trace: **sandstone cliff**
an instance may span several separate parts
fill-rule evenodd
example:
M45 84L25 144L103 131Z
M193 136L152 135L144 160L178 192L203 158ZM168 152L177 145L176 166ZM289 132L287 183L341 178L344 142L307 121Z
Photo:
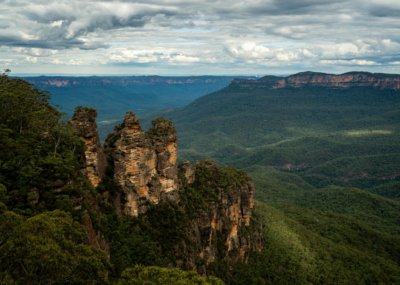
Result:
M374 87L384 89L389 89L400 90L400 75L384 74L376 74L364 72L352 72L338 75L310 72L302 72L297 74L286 77L266 76L257 80L252 80L236 79L231 82L231 85L243 89L253 89L260 88L273 89L290 87L297 88L307 86L317 86L335 88L366 87Z
M136 217L141 213L145 213L150 204L157 204L161 201L178 200L177 192L179 188L177 176L177 168L176 164L177 156L177 134L175 129L170 121L161 119L153 121L153 127L148 132L144 132L141 128L140 122L132 112L127 112L123 123L115 128L113 133L108 135L105 144L105 148L113 160L114 165L114 178L119 183L123 190L126 202L123 211L128 215Z
M103 151L99 137L97 124L95 122L95 118L97 117L97 113L94 109L84 108L78 108L75 112L72 119L71 123L76 131L77 136L81 137L85 141L87 148L84 159L86 162L87 166L84 172L92 184L95 188L104 178L107 165L107 158Z
M191 232L195 233L192 237L196 242L199 247L199 257L205 261L206 265L197 265L197 270L201 273L213 262L219 262L226 259L231 269L238 261L247 261L250 251L262 250L263 240L261 232L261 225L253 215L254 198L255 188L251 178L243 171L237 170L232 167L219 168L217 164L208 160L195 163L196 173L196 178L190 186L188 183L182 183L186 191L190 188L203 195L206 199L206 207L197 211L197 218L193 222ZM184 179L188 180L186 174ZM185 168L185 163L181 167Z
M97 113L94 109L81 107L76 109L71 123L76 132L76 135L82 138L85 142L87 146L83 159L86 163L86 167L81 170L94 187L97 187L101 181L106 177L107 157L103 151L99 137L97 124L95 122L95 118L97 117ZM82 211L83 218L82 222L86 230L86 234L85 243L103 250L110 259L110 250L108 242L103 234L93 228L93 223L89 215L87 215L87 211ZM90 209L94 211L99 219L101 213L97 200L91 193L87 192L86 194ZM74 200L77 206L74 208L80 211L81 207L82 198Z
M261 232L261 224L253 212L255 188L253 182L246 172L231 167L221 168L210 161L197 162L194 166L186 160L177 165L177 133L172 122L161 117L152 121L153 127L144 133L137 117L131 112L127 112L123 123L115 128L113 133L108 135L104 146L113 170L111 178L117 183L119 192L114 202L109 199L109 191L103 193L103 200L114 207L116 212L132 218L141 220L140 225L146 224L151 236L159 236L161 247L161 254L168 256L171 261L171 265L186 269L196 269L200 274L214 273L216 267L211 265L225 262L229 271L240 261L247 261L250 252L262 249L263 238ZM103 152L97 148L88 153L94 139L89 139L97 136L90 131L95 131L94 115L89 116L86 112L80 111L75 114L75 125L79 134L88 144L87 158L103 157ZM91 230L91 221L85 221L92 244L98 247L105 243ZM86 171L88 178L96 176L100 179L90 179L94 187L101 178L98 170L89 163Z

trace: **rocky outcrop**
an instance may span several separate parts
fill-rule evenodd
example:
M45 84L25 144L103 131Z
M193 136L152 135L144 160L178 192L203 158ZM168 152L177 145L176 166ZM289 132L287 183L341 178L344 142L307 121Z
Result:
M262 250L263 244L263 239L261 231L262 225L256 218L252 216L253 212L255 187L250 177L243 171L237 170L232 167L223 168L219 168L217 164L207 160L195 163L197 174L201 181L193 181L193 187L197 188L197 192L202 192L201 188L209 187L215 191L215 198L207 197L207 208L199 213L198 217L193 224L192 232L198 233L192 237L200 247L200 258L204 259L207 263L225 260L232 266L241 261L247 261L250 251ZM220 246L221 241L226 247ZM236 251L236 255L231 253Z
M183 161L177 167L177 131L171 122L161 117L153 120L151 128L146 132L142 130L139 120L132 112L128 111L122 124L115 127L113 133L108 135L104 146L114 171L106 171L116 183L119 193L111 200L110 191L103 192L102 196L105 204L114 206L117 214L137 217L144 223L148 223L146 228L154 230L156 235L161 234L161 240L167 244L172 237L174 241L163 254L175 256L171 265L186 269L193 269L204 275L210 273L213 263L224 262L229 265L227 275L239 261L247 261L251 251L261 250L263 245L262 227L253 210L255 188L251 179L245 171L231 167L219 168L218 165L208 160L199 162L193 165L188 161ZM90 132L98 130L88 123L91 117L85 112L76 112L74 125L82 139L97 137ZM88 244L101 248L109 254L108 244L99 232L94 231L90 217L84 219ZM158 221L164 217L175 224L170 227L170 222L166 223L164 230ZM90 208L100 215L99 208L92 198ZM85 140L89 145L94 140ZM168 236L164 237L164 232L169 232ZM87 170L87 174L95 172Z
M105 178L107 165L107 157L102 148L98 133L98 128L95 119L97 117L97 113L95 109L84 107L77 107L73 117L71 123L76 132L76 135L83 139L85 142L87 147L83 159L86 163L86 167L82 171L94 187L97 187L101 181ZM85 228L86 232L85 244L101 249L107 254L108 258L110 258L110 250L108 242L102 233L94 230L92 221L86 210L82 212L83 217L82 222ZM99 218L101 214L97 200L91 193L86 193L86 202L89 203L90 209L95 211L95 212ZM82 205L83 197L74 200L76 205L74 210L78 210L82 209ZM53 191L63 191L63 185L58 185L62 187Z
M112 158L114 163L114 178L122 188L124 192L126 202L123 206L123 211L128 215L133 216L137 216L141 213L145 213L149 204L157 204L160 200L167 201L179 199L177 192L179 188L177 176L177 168L176 164L177 156L177 133L174 127L170 121L163 119L153 120L153 126L148 132L144 132L141 128L140 122L131 111L127 112L123 123L115 128L113 133L108 135L105 144L105 148Z
M310 72L303 72L283 78L282 77L268 76L255 80L236 79L231 82L231 85L243 89L256 89L260 88L273 89L290 87L294 88L298 88L306 86L315 86L335 88L366 87L373 87L383 89L389 89L400 90L400 75L386 74L376 74L364 72L351 72L339 75Z
M81 107L77 109L74 114L71 123L76 131L76 134L84 140L87 146L87 150L85 151L85 155L86 167L83 171L92 184L93 186L97 187L100 182L104 179L107 165L107 158L103 151L99 137L98 132L98 128L95 119L97 117L97 113L94 109Z
M181 161L180 172L182 172L185 177L187 183L190 184L194 182L195 180L195 175L196 167L191 164L188 160L186 160L182 162Z

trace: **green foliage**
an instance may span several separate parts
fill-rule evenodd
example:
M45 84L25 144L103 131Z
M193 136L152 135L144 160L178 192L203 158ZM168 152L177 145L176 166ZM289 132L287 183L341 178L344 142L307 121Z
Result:
M84 110L84 111L89 113L93 113L97 111L97 109L91 107L87 107L77 106L74 108L76 112L77 111Z
M330 210L336 213L342 214L353 217L368 224L372 227L384 232L391 233L389 234L400 236L400 203L371 193L354 188L344 188L331 186L330 187L305 193L302 195L297 197L294 203L297 205L313 209L318 209L327 211Z
M108 216L109 238L110 249L112 253L111 257L111 261L114 266L111 278L117 280L125 269L140 264L147 266L153 265L160 266L165 266L167 263L165 259L160 255L159 244L149 233L150 229L147 228L141 229L138 225L137 221L127 218L119 218L116 214Z
M63 284L67 283L76 284L103 284L106 279L107 272L110 268L106 254L102 251L93 247L86 246L82 244L85 233L83 226L73 220L71 216L61 211L57 210L53 212L48 212L26 219L12 212L4 212L0 218L0 238L2 242L0 246L0 271L7 274L0 277L8 281L12 280L17 284Z
M366 190L372 193L388 198L395 199L399 199L400 197L400 190L399 192L400 186L400 180L395 180L397 181L390 181L389 183L381 184L377 186L372 187Z
M171 269L156 267L146 267L138 265L133 268L129 268L124 271L118 285L155 284L176 285L193 284L216 285L221 285L225 284L219 279L214 277L201 277L197 272L193 271L183 271L175 268Z
M7 191L6 187L2 184L0 184L0 202L6 203L7 202L9 197L7 195Z
M309 185L300 177L292 173L284 172L270 168L258 166L254 166L247 169L253 178L257 191L255 195L256 199L272 206L278 206L288 204L292 204L312 209L318 209L326 211L330 210L337 213L353 217L364 222L372 227L381 231L400 236L399 220L400 206L399 202L376 195L369 192L354 188L344 188L336 186L330 186L318 190ZM395 188L394 193L399 190Z
M68 183L64 190L71 196L81 197L83 188L76 185L82 184L83 178L79 171L83 166L83 162L80 158L86 149L85 143L79 138L74 135L72 128L67 120L60 120L63 114L49 105L49 92L41 91L25 81L17 79L11 79L4 75L0 79L0 103L2 111L0 115L0 166L0 183L6 187L8 199L5 203L12 209L19 209L20 213L31 214L39 213L46 210L61 209L72 212L72 204L57 194L52 192L54 184L65 184L74 180L74 185ZM32 202L36 200L37 193L40 193L39 205L35 208Z
M290 203L294 204L298 196L308 191L314 190L314 187L307 183L300 177L294 174L280 171L269 167L257 166L253 166L246 169L251 177L252 177L257 190L255 194L255 198L271 206L275 206Z
M400 237L391 235L372 228L366 223L355 219L355 218L334 213L331 211L322 211L314 209L312 210L291 205L286 205L278 208L288 217L303 225L313 232L338 244L345 246L351 246L356 248L361 251L370 253L384 258L393 260L400 265Z
M398 284L400 280L400 269L399 265L398 238L374 230L364 224L353 219L346 222L346 217L338 215L316 211L311 211L295 207L284 208L284 213L261 203L257 203L257 209L263 218L264 230L264 249L260 252L252 253L247 264L243 264L235 270L234 278L230 284Z

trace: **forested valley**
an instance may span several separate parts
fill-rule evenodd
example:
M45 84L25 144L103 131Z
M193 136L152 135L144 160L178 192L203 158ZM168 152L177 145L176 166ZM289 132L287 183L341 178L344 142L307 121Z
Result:
M360 86L337 88L314 86L246 89L234 84L197 99L184 107L176 107L139 115L140 123L132 113L118 115L120 119L112 134L100 138L106 143L101 147L92 144L97 138L96 109L77 106L71 120L50 104L51 94L21 79L11 79L4 73L0 78L0 228L0 284L370 284L400 284L400 90ZM122 185L120 162L130 159L128 149L135 143L148 151L143 157L157 156L157 166L151 169L151 177L144 172L145 186L128 185L137 174L126 171ZM88 157L104 151L104 177L94 183L90 178L93 168L88 162ZM174 183L174 190L163 194L163 187L173 187L163 181ZM259 82L275 82L277 78L266 77ZM177 159L173 157L176 140L179 146ZM138 215L128 215L130 209L138 210ZM238 210L241 216L239 220L235 215Z

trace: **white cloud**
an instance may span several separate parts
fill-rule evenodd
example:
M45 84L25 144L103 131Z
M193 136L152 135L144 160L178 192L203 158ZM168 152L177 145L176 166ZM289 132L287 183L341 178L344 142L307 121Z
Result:
M192 57L183 55L178 55L173 57L169 60L172 62L188 63L192 63L199 62L200 60L200 59L196 57Z
M70 61L66 62L61 60L55 59L50 63L57 65L70 65L75 66L82 65L86 65L90 64L89 62L85 62L82 60L78 60L76 61L72 59Z
M182 70L190 71L190 66L204 66L204 70L212 73L216 70L238 73L251 70L261 70L267 66L282 70L307 70L327 66L331 69L335 66L349 68L360 66L383 69L389 65L399 72L400 50L400 1L379 0L297 0L228 0L224 1L150 0L127 1L123 0L93 0L89 1L69 0L6 0L0 2L0 57L13 59L8 64L24 63L26 68L35 68L40 61L41 70L59 66L72 66L87 65L97 72L101 65L106 71L107 65L116 69L133 64L138 71L151 65L155 74L158 69L175 69L182 65Z
M37 57L31 57L29 56L25 58L25 61L33 63L37 63Z
M358 65L362 66L375 65L381 65L381 64L374 61L360 60L352 59L354 60L321 60L320 63L326 65Z

